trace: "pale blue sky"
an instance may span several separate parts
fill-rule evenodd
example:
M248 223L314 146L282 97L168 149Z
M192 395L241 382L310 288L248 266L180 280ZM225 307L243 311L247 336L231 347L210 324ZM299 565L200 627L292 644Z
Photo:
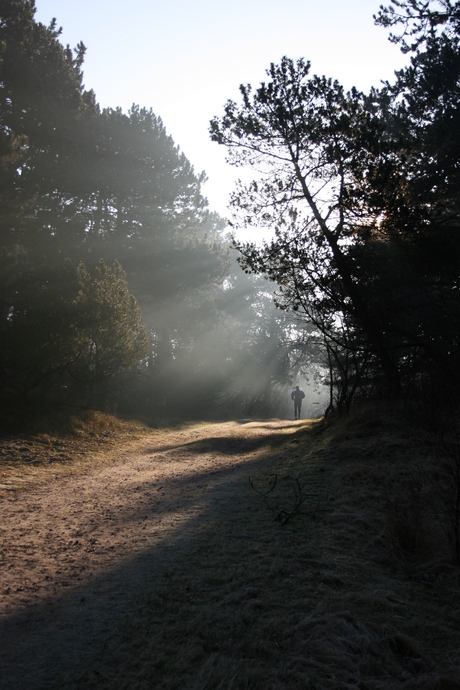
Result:
M121 107L126 111L133 103L152 108L163 120L167 130L199 172L206 169L209 180L204 189L212 208L225 216L228 196L237 173L224 162L225 151L208 139L208 124L212 116L221 114L227 98L237 98L239 83L257 84L265 78L265 69L284 55L294 58L303 57L311 60L313 72L339 79L347 89L353 85L365 91L383 79L392 79L394 71L407 61L397 47L388 42L386 31L373 25L372 15L377 13L381 0L129 0L36 0L37 20L48 24L54 16L63 30L61 41L74 47L81 39L87 48L84 70L85 86L93 89L101 106Z

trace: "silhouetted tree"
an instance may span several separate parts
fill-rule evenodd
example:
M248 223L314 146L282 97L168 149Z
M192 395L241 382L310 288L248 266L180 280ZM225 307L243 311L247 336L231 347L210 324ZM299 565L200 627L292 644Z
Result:
M458 267L460 259L460 145L458 135L460 120L460 3L451 1L425 2L412 0L405 2L395 2L380 11L377 21L380 25L403 28L401 35L392 34L391 40L400 44L403 51L410 54L410 65L397 73L395 83L387 86L373 98L386 122L386 135L389 154L386 162L377 161L372 181L375 207L382 210L381 232L404 266L401 299L394 313L395 327L418 354L414 359L416 371L421 379L442 380L443 395L458 388L460 376L459 342L460 338L459 319L460 308Z
M417 393L431 380L442 381L442 387L455 392L460 380L458 263L460 258L459 223L459 165L460 3L451 1L392 0L389 8L382 7L376 23L403 29L401 34L391 36L411 56L410 65L396 74L396 82L366 96L353 90L346 95L338 83L309 74L309 63L285 59L268 70L269 81L253 91L250 86L241 86L242 103L227 102L224 117L211 121L211 139L228 147L230 162L251 167L257 178L249 185L240 185L232 197L237 229L260 225L269 227L275 239L260 246L240 242L241 262L244 269L266 275L278 283L277 304L304 315L324 338L338 405L347 406L356 392L366 395L381 391Z
M367 203L362 182L368 171L382 132L381 122L367 106L365 97L354 89L347 94L339 84L323 77L309 76L310 64L300 59L297 63L284 57L280 65L272 64L267 73L270 81L253 92L250 86L241 86L242 103L227 102L223 118L211 121L211 138L229 148L230 163L250 165L259 177L247 186L241 185L231 199L236 212L235 222L239 229L257 225L269 227L275 235L273 240L258 247L253 244L238 243L244 269L267 275L279 285L278 304L304 314L330 342L339 341L344 333L358 329L366 336L360 341L366 357L377 361L386 384L395 393L399 386L398 368L390 344L367 292L359 282L360 270L352 251L363 233L377 227L378 219Z

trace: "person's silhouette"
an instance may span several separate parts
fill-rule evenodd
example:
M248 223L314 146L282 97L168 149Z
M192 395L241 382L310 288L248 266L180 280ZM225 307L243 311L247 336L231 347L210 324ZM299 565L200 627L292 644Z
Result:
M305 397L305 393L301 390L297 384L295 390L293 390L291 394L291 398L294 402L294 416L296 420L301 418L300 417L302 401Z

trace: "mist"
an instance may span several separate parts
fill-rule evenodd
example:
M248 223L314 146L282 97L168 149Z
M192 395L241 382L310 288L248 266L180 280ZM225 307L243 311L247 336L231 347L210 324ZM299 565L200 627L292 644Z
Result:
M60 43L58 30L34 23L34 8L23 6L16 19L23 22L24 38L21 42L5 20L6 53L2 68L3 91L2 116L4 125L2 242L0 293L2 303L0 394L7 419L54 406L89 406L125 414L167 419L289 416L291 378L306 365L311 353L299 360L296 343L302 331L289 314L275 308L273 294L278 287L261 277L246 275L239 267L226 220L211 212L202 193L205 173L198 174L173 140L160 117L151 110L134 105L126 114L119 108L100 108L95 94L83 86L84 45L71 52Z
M458 259L457 220L458 164L455 151L456 120L437 107L444 99L455 104L457 81L443 83L444 95L429 103L407 74L391 90L346 93L340 84L311 74L308 60L284 58L267 69L267 81L257 90L242 86L243 101L224 105L224 115L210 121L210 139L227 150L229 163L242 170L242 181L232 197L232 225L210 209L203 192L207 174L197 172L169 134L160 114L134 104L126 113L119 107L102 108L82 78L86 46L64 47L55 24L46 27L35 20L33 3L16 3L2 15L1 141L0 394L8 420L21 411L74 404L162 418L292 417L291 388L298 384L305 392L303 414L308 416L349 409L356 400L412 398L437 401L456 399L458 387ZM408 163L405 148L417 128L420 147ZM322 115L332 102L341 122L327 122ZM444 64L444 46L435 44L440 70ZM439 26L455 24L455 17L445 14ZM270 239L255 244L253 229ZM418 100L427 113L422 125L417 107ZM273 107L277 117L267 120L267 103ZM377 22L387 26L385 11ZM421 59L418 70L429 69Z

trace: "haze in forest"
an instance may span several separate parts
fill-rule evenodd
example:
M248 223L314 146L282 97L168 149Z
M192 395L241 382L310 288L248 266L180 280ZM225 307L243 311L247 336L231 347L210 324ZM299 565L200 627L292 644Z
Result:
M390 4L375 15L376 27L411 64L385 85L376 73L375 88L360 91L328 77L305 56L275 56L255 83L230 91L206 122L208 142L227 157L229 168L242 172L243 183L234 186L227 220L211 209L202 189L206 179L171 136L163 113L144 105L101 104L85 73L85 35L75 48L63 44L58 22L46 25L37 20L34 2L7 0L0 11L1 45L1 217L0 292L2 303L0 389L9 421L28 411L54 405L92 406L152 417L264 417L293 415L291 393L295 384L308 391L302 415L349 409L356 400L416 398L432 401L456 397L458 370L458 206L457 103L457 9L446 2ZM254 229L264 231L268 242L255 245L250 242ZM190 102L179 90L181 117L187 118ZM239 80L247 85L246 69Z
M263 3L265 14L250 11L261 4L133 0L123 32L134 31L140 48L162 28L160 17L174 17L183 42L175 64L185 68L179 80L171 79L164 40L154 66L156 79L170 80L165 92L145 89L145 59L136 73L120 38L106 48L121 15L119 3L65 3L39 0L41 11L56 6L56 22L41 22L33 0L1 0L0 9L0 465L2 501L2 612L0 663L7 687L318 688L459 688L458 602L460 550L460 0L390 0L372 13L366 0L340 2L341 11L373 28L401 60L397 74L384 72L365 47L363 58L373 70L372 81L356 84L337 45L328 51L337 36L357 54L371 35L349 33L336 14L318 35L332 63L319 60L295 40L313 30L298 19L314 2ZM229 208L207 198L206 174L224 188L224 176L207 155L208 145L230 171ZM93 19L68 46L61 6ZM84 47L99 42L104 60L117 68L105 79ZM212 9L222 28L204 21L202 33L192 30ZM200 51L187 55L190 43L200 43Z

